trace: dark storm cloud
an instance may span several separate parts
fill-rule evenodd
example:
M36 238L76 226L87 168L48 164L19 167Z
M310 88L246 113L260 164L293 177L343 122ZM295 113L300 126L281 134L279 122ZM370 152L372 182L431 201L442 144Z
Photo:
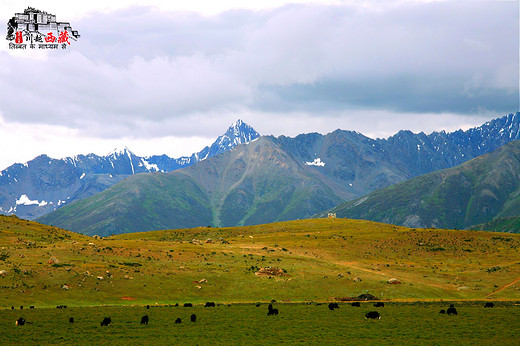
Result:
M320 117L328 112L340 113L358 109L390 112L394 114L410 112L471 114L482 111L511 112L518 110L518 2L490 2L448 1L431 3L400 2L380 7L290 5L273 10L258 11L238 10L207 17L187 12L159 12L146 7L135 7L107 14L96 14L72 24L83 36L65 52L56 52L41 60L13 56L1 51L0 86L2 90L0 105L1 115L8 122L60 124L97 136L116 136L121 133L137 136L148 134L162 135L213 134L214 122L203 120L224 115L251 113L261 118L262 111L305 114L309 117ZM164 126L194 119L200 120L201 127Z
M311 112L336 111L340 109L383 109L396 113L404 112L427 113L447 113L472 114L490 111L501 114L506 114L518 108L518 97L513 93L509 93L500 88L494 88L483 86L473 91L469 95L459 80L451 76L445 76L441 78L430 76L428 80L404 76L394 78L366 81L330 80L320 81L310 84L302 84L287 86L259 86L255 101L254 108L272 112L304 111Z

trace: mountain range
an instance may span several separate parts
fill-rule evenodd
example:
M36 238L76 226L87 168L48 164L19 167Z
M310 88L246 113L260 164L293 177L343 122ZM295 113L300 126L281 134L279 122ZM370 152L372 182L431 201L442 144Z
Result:
M64 205L93 195L100 192L132 175L149 172L167 172L194 164L259 137L258 133L251 127L239 119L229 127L224 135L218 137L212 145L203 149L199 152L187 157L171 158L166 155L158 155L146 157L137 156L127 148L116 149L105 156L99 156L94 154L82 155L60 159L54 159L44 155L39 156L34 159L23 164L15 164L0 172L0 214L15 214L20 217L31 220L57 209Z
M374 192L363 197L340 205L330 210L340 217L369 220L421 228L469 228L473 225L482 224L494 220L520 215L520 141L514 141L499 148L495 151L478 157L454 168L432 172Z
M416 134L409 131L401 131L387 139L371 139L357 132L338 130L326 135L315 133L303 134L293 138L265 136L188 167L168 173L156 173L135 175L100 193L59 209L38 219L38 221L86 234L104 235L172 228L180 228L211 225L216 226L248 225L310 217L319 212L378 190L427 173L456 166L520 138L520 113L515 113L496 119L466 131L422 133Z

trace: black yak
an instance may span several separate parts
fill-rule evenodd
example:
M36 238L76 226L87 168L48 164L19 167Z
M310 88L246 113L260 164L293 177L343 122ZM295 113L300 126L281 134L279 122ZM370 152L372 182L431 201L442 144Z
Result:
M111 322L111 318L109 317L105 317L101 323L101 326L108 326Z
M149 320L149 319L148 315L143 315L145 316L142 316L140 324L148 324Z
M494 303L492 302L486 302L484 306L486 308L492 308L494 307Z
M72 317L69 318L69 323L74 323L74 318Z
M361 307L360 302L355 302L351 303L351 306L356 307L360 307L360 305Z
M213 302L206 302L205 305L205 307L214 307L217 305Z
M186 303L185 302L184 307L193 307L192 303Z
M453 304L451 304L449 308L446 311L448 315L457 315L457 311Z
M338 303L330 303L329 302L328 307L330 310L338 309L339 307Z
M268 311L267 315L269 316L274 315L278 315L279 313L278 309L272 309Z
M26 320L22 317L21 317L15 321L15 324L19 326L21 326L25 324L26 322Z
M443 309L442 309L438 312L441 314L445 314L447 312Z
M267 315L269 316L274 315L278 315L279 313L278 309L274 309L272 305L273 304L269 304L268 308L268 312Z
M177 318L174 323L176 324L180 324L181 322L181 318Z
M191 322L196 322L197 317L195 316L197 315L193 314L190 316Z
M381 315L376 311L371 311L365 314L365 319L381 319Z
M378 302L374 304L374 307L384 307L385 306L383 302Z

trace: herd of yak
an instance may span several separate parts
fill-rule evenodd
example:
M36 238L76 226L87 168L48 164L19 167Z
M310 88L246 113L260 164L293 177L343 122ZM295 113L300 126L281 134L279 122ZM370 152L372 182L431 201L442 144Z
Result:
M440 310L439 314L457 315L457 310L452 303L446 310L444 309ZM377 311L370 311L365 314L365 319L381 319L381 314ZM272 304L268 304L267 316L279 315L279 310L274 308ZM106 326L110 325L112 321L110 317L104 317L101 323L101 326ZM25 325L26 321L22 316L14 322L16 325L21 326ZM339 303L329 303L328 307L331 311L339 308ZM141 319L141 324L148 324L149 320L149 315L144 315ZM492 302L488 302L483 306L486 308L491 308L495 306ZM204 307L214 307L217 305L213 302L207 302ZM373 307L384 307L384 302L376 302ZM194 313L190 317L191 322L196 322L197 317ZM354 302L350 304L355 307L361 307L360 302ZM177 318L174 324L179 324L182 322L181 318ZM185 303L183 307L192 307L192 303ZM69 317L69 323L74 323L74 317ZM67 308L63 304L56 308ZM145 307L150 310L150 304ZM260 302L255 305L260 307ZM34 305L30 307L34 310ZM22 305L19 309L23 309Z

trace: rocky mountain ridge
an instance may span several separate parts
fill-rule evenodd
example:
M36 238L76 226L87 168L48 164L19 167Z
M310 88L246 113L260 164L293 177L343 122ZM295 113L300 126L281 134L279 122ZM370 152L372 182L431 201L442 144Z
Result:
M388 139L371 139L357 132L337 130L326 135L315 133L303 134L293 138L266 136L189 167L166 174L145 174L133 177L97 195L42 217L40 221L76 231L102 235L172 228L180 228L213 225L218 226L248 225L305 218L339 204L423 174L451 167L498 148L519 138L520 115L516 113L494 120L474 129L450 133L414 134L408 131L402 131Z
M141 157L134 154L126 147L115 149L105 156L101 156L94 154L78 155L61 159L53 159L46 155L41 155L23 164L15 164L0 172L0 214L14 214L27 219L34 219L73 201L88 197L100 192L132 175L153 172L167 172L188 166L219 154L234 147L239 144L246 143L260 136L253 128L239 119L229 127L224 135L219 136L211 146L204 148L199 152L187 157L171 158L166 155L159 155L147 157Z

